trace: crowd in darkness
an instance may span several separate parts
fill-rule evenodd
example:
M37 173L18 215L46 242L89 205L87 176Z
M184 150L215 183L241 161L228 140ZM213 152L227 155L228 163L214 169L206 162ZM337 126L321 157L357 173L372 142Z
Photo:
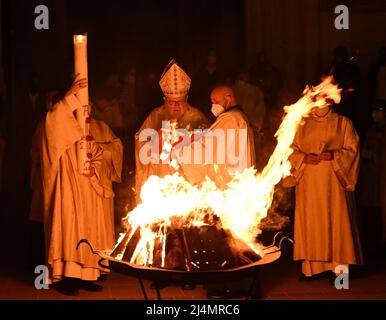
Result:
M356 194L364 251L367 256L371 256L381 250L386 241L386 231L385 227L386 209L384 199L386 195L385 183L386 155L385 109L386 103L386 47L379 48L375 61L370 68L367 78L361 73L360 66L355 64L346 47L340 46L334 49L334 58L330 68L326 73L332 73L335 80L342 89L341 102L335 106L335 111L345 116L351 120L360 138L361 148L361 164L358 184L356 190Z

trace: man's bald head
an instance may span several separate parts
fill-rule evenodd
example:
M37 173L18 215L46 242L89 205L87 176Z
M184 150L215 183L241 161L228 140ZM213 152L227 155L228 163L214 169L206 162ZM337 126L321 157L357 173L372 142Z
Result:
M233 89L229 86L223 85L221 85L214 88L211 93L211 100L213 104L218 104L222 105L225 109L229 107L237 105L237 103Z

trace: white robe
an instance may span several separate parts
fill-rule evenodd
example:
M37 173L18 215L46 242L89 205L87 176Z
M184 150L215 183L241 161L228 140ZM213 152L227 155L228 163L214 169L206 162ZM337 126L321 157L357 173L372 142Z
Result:
M44 204L44 220L46 240L47 258L51 270L50 279L57 282L64 276L78 278L85 280L96 280L100 275L102 269L98 264L99 257L92 254L86 245L82 245L76 250L77 242L82 239L88 239L95 250L112 249L115 243L114 232L113 199L112 181L120 181L122 161L122 145L120 140L116 138L108 126L102 122L92 120L90 130L96 142L93 161L96 173L93 177L89 178L80 174L77 167L76 142L81 139L82 131L72 112L82 106L75 96L67 96L53 107L46 117L42 138L41 152Z
M360 203L362 206L377 207L381 209L382 227L382 242L386 245L386 129L380 130L379 131L375 124L367 133L362 151L363 162L361 168L361 174Z
M253 131L244 113L237 108L233 108L220 114L207 132L199 139L190 144L190 145L174 151L174 156L180 159L181 166L183 173L189 182L193 184L199 184L207 177L214 181L219 188L225 188L227 184L236 172L242 172L245 168L249 168L255 166L255 157ZM224 132L225 144L221 143L216 134L216 130ZM201 163L194 163L194 157L198 149L202 159ZM219 152L225 151L225 161L222 161L222 157ZM183 155L184 152L192 156L187 160ZM212 155L212 160L205 155L209 153ZM241 129L244 130L245 136L241 133ZM237 158L231 159L235 154Z
M359 168L359 138L350 120L335 113L331 112L326 118L309 117L304 126L300 126L294 140L293 146L294 152L290 158L293 169L292 179L296 187L295 232L294 260L303 260L303 272L307 276L329 270L334 270L335 265L362 264L362 253L357 226L354 194ZM322 161L317 165L309 165L304 162L305 155L309 153L319 154L326 150L334 151L334 159L330 161Z

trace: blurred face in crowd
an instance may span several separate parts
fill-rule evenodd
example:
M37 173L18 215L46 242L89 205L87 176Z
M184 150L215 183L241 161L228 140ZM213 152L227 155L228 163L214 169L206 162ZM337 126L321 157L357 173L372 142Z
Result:
M241 85L245 83L248 83L249 81L249 77L248 72L244 71L240 72L236 77L236 83L237 85Z
M380 124L384 123L385 119L385 112L383 107L381 107L375 106L374 108L373 106L372 115L373 120L376 124Z
M209 52L208 57L208 64L213 65L214 63L215 65L217 61L217 57L215 52L214 51L210 51L212 52Z
M132 85L134 85L136 81L136 72L134 68L133 68L129 70L128 79L128 83Z
M347 48L343 47L338 47L334 49L334 54L333 63L337 65L345 64L349 62L350 61L350 57Z
M123 76L123 83L127 84L131 86L134 86L136 82L136 71L134 67L131 67Z
M97 98L94 100L96 106L99 111L105 111L109 109L110 108L114 108L116 105L118 100L114 99L109 100L105 98Z
M147 75L146 80L147 78L148 82L153 83L157 81L157 78L155 73L153 72L149 72Z
M49 90L46 95L46 107L47 111L50 111L55 104L58 100L60 92L57 90Z
M183 97L176 98L164 97L165 106L170 116L174 119L180 119L185 113L187 109L188 105L187 100L187 96L183 96Z

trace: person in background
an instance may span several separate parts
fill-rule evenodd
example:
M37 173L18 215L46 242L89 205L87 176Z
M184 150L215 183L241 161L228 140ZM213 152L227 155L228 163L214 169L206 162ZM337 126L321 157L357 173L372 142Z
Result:
M334 111L350 119L353 123L360 137L362 137L363 131L365 126L364 122L366 113L366 109L361 102L362 87L361 86L361 75L358 67L354 62L354 57L350 57L347 47L339 46L333 50L333 60L326 74L332 74L336 82L342 90L340 103L333 106Z
M3 190L3 164L5 152L6 142L4 134L3 136L2 128L0 128L0 192L4 191Z
M369 97L370 107L374 101L378 99L382 99L382 95L384 100L386 95L386 94L382 93L382 89L378 83L378 76L380 72L380 70L385 68L386 64L386 47L382 47L378 49L377 56L375 63L371 65L368 76L369 90ZM384 87L383 90L385 90Z
M156 71L154 71L158 69L152 65L148 65L144 68L138 70L141 72L136 72L136 99L138 107L138 114L135 116L138 122L136 126L135 125L135 130L139 130L140 126L145 120L148 115L159 102L162 97L158 89L158 83L159 79Z
M386 102L386 48L383 48L380 53L378 73L376 79L376 87L375 98L379 100L385 100Z
M45 105L45 95L42 89L41 79L38 73L33 72L30 75L28 83L28 99L29 105L31 109L33 122L33 129L35 129L39 121L44 118L46 112Z
M281 89L283 85L283 80L281 75L279 71L271 62L265 53L259 52L254 56L254 61L249 70L249 78L250 82L261 89L263 93L265 101L265 107L269 110L275 106L278 97Z
M386 137L385 114L386 101L382 100L376 100L372 106L372 111L373 125L366 135L361 154L361 170L359 192L362 216L363 231L364 235L366 253L370 256L381 250L381 247L386 245Z
M260 156L260 151L262 148L262 134L263 124L265 117L265 105L263 93L261 89L253 84L249 80L249 72L246 70L241 70L238 74L235 81L234 90L236 98L238 102L242 107L248 119L249 123L253 130L254 134L255 151L256 153L255 157L257 160Z
M116 197L114 202L115 206L115 218L116 234L119 234L122 227L122 220L127 214L127 212L132 210L136 206L135 187L135 151L133 147L135 143L134 136L140 124L140 117L137 115L141 112L138 103L138 82L137 71L134 65L122 65L119 80L120 93L118 101L124 122L124 136L122 139L124 153L123 156L122 181L120 184L116 184L114 189Z
M1 93L2 93L1 83L0 81L0 193L1 195L3 184L3 163L5 152L6 141L3 129L4 123L3 118L4 120L4 105L5 99ZM1 81L1 77L0 80Z
M125 73L121 75L120 80L121 86L120 101L122 114L124 118L127 134L130 140L134 135L135 129L139 127L138 119L139 107L137 101L137 72L135 67L129 67Z
M104 82L97 85L96 90L94 90L92 98L93 98L93 117L98 120L100 120L107 124L120 139L123 139L125 134L125 120L121 108L121 88L118 79L115 79L114 75L107 78Z
M196 74L194 75L192 83L192 100L195 105L203 112L208 119L212 122L214 121L213 115L208 107L208 97L215 86L223 82L225 78L225 73L219 65L218 56L213 48L207 53L205 64L199 68Z

